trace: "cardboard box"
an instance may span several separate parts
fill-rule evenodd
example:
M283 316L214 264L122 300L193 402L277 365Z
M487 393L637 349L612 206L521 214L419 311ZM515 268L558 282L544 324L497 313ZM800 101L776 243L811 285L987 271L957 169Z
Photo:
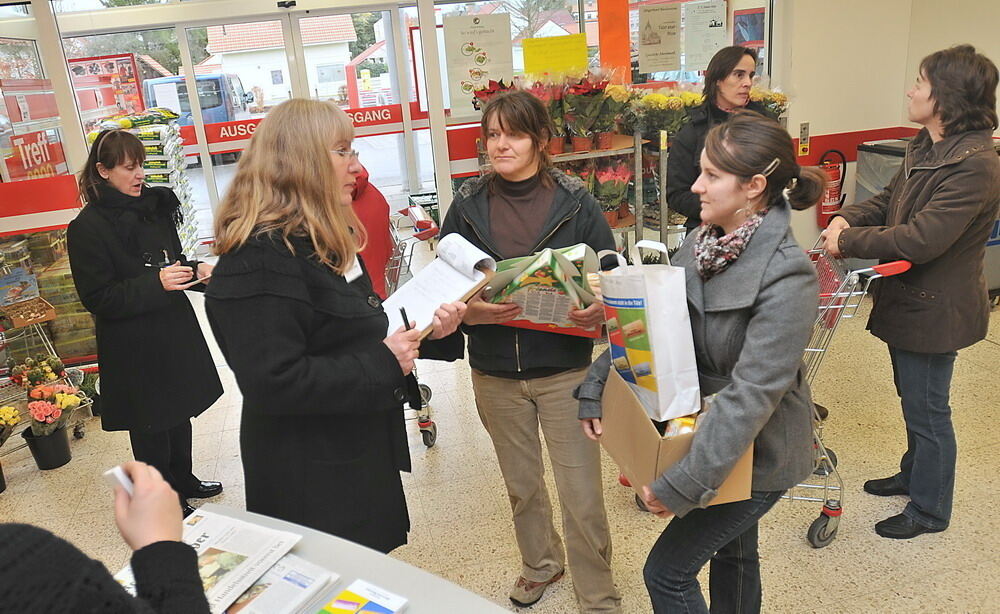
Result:
M602 445L617 463L637 494L642 495L642 487L650 484L671 466L684 457L690 449L694 433L670 437L661 436L647 414L638 398L615 369L611 369L602 398L603 414L602 421L603 433L600 439ZM749 499L751 489L753 457L751 445L718 490L718 494L709 505L713 505Z

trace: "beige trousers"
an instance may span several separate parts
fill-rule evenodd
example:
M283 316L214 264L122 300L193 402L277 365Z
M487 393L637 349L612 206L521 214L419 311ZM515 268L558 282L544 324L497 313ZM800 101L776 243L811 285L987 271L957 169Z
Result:
M599 445L584 435L577 416L578 403L572 396L572 390L583 380L586 368L537 379L517 380L494 377L474 370L472 378L479 415L493 442L512 508L516 538L522 558L522 576L531 581L545 581L561 570L567 557L578 603L584 612L619 612L620 596L614 585L611 570L612 547L603 497ZM566 551L553 523L551 501L545 484L539 425L544 436L560 501L566 541Z

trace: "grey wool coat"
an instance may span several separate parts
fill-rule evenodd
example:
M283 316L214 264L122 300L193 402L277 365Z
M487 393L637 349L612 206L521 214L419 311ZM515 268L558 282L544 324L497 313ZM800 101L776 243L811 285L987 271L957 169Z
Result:
M754 443L752 490L779 491L791 488L813 470L812 399L804 374L803 355L817 314L818 286L813 265L790 233L790 208L781 201L772 207L739 258L722 272L704 282L695 268L693 234L681 247L672 264L686 268L687 297L702 395L716 395L710 410L701 419L689 453L650 485L657 498L679 518L694 509L706 507L747 447ZM596 361L576 393L581 402L579 418L601 417L600 398L611 363L607 352Z

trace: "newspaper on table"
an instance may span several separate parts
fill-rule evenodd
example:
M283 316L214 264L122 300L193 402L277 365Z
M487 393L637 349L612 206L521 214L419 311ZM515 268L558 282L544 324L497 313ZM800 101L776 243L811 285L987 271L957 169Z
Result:
M226 614L293 614L304 612L304 607L322 591L328 588L339 579L339 575L293 554L287 554L273 566L244 593L226 610Z
M199 572L212 614L221 614L284 556L301 539L300 535L269 528L208 511L197 510L184 520L182 540L194 548L198 556ZM129 565L114 576L124 588L132 594L136 594L135 580Z

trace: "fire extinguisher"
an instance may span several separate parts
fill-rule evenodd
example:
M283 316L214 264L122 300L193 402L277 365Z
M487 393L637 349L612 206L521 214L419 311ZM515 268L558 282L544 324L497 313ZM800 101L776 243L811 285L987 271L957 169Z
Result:
M847 195L843 193L843 184L846 173L846 158L843 153L837 150L828 150L820 156L819 166L828 175L828 184L821 202L817 208L817 221L819 228L825 229L833 216L843 205Z

